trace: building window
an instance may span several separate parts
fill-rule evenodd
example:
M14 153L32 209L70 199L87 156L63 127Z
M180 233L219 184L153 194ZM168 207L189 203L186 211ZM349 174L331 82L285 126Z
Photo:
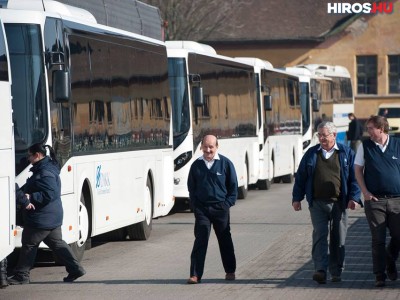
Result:
M377 94L377 56L357 56L357 90L358 94Z
M400 94L400 55L390 55L388 56L389 70L389 75L388 73L389 81L389 93L392 94Z

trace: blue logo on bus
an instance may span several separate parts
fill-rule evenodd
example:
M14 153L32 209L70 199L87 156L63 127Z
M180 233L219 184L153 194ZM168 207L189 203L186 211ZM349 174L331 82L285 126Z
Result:
M110 177L108 172L102 172L102 166L100 165L98 165L96 169L96 188L98 192L98 194L109 193L110 191L111 184L110 183Z

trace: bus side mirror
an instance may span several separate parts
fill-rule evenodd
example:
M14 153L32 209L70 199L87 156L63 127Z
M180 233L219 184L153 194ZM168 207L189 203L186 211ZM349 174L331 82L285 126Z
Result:
M264 98L264 110L269 111L273 110L272 109L272 96L270 95L265 95Z
M319 112L320 110L320 101L318 99L314 99L313 97L312 102L312 108L313 112Z
M69 74L67 71L61 70L57 70L53 72L52 88L53 102L58 103L64 103L69 101L70 97L70 83Z
M195 86L193 87L192 88L192 96L195 107L200 107L204 105L203 90L203 88L199 86Z

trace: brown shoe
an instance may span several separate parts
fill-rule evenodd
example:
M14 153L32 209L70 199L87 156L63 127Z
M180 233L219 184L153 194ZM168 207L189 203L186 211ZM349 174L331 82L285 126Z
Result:
M225 280L232 281L236 279L235 277L235 273L226 273Z
M188 284L197 284L201 282L201 280L196 276L191 276L187 281Z
M320 284L326 284L326 272L323 270L320 270L316 271L313 275L313 280Z
M386 284L385 285L386 275L384 274L377 274L376 277L375 283L375 287L384 287Z

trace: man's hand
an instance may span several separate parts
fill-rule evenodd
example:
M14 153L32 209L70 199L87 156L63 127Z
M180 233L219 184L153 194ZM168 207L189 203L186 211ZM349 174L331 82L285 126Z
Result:
M32 210L30 209L35 210L35 206L31 203L29 203L26 207L25 209L28 210Z
M353 210L358 206L358 203L356 201L352 200L350 200L348 204L347 208Z
M364 196L364 201L379 201L379 199L377 198L372 194L368 192L367 192L363 194Z
M301 202L299 201L296 201L292 202L292 205L295 211L300 211L301 209Z

